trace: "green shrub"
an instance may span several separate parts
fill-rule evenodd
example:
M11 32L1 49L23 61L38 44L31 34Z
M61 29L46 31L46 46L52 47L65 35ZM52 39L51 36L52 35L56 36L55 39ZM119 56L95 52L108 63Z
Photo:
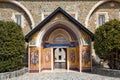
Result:
M94 43L94 47L96 52L99 56L100 57L105 60L108 60L109 62L109 64L110 68L119 69L120 69L120 21L116 20L112 20L108 22L107 22L101 26L96 30L94 38L95 38Z
M21 68L22 66L23 68L23 64L22 60L25 54L25 45L24 36L22 32L22 30L20 26L13 22L7 21L8 22L0 21L0 72L4 72L16 70Z

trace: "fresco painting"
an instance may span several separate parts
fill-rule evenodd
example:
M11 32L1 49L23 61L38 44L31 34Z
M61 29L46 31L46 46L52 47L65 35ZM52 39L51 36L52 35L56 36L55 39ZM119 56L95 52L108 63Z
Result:
M86 45L90 45L91 43L91 39L89 35L84 32L85 31L80 30L83 35L83 44Z
M37 70L38 70L39 66L39 53L38 49L34 47L30 47L30 69Z
M72 63L75 63L75 51L73 50L71 50L70 54L70 58Z
M33 40L30 40L30 45L35 45L36 44L35 39L31 39Z
M51 68L51 48L44 48L42 49L41 58L41 62L43 70L45 68Z
M38 33L37 31L32 37L31 37L29 42L30 46L32 45L36 45L36 40Z
M74 68L78 67L78 63L79 65L78 60L78 56L79 58L77 51L77 49L75 48L69 48L69 61L70 65L69 63L70 67L70 68Z
M90 54L91 56L90 50L90 46L86 46L88 45L84 46L83 45L82 52L82 67L90 67L91 65L91 58Z

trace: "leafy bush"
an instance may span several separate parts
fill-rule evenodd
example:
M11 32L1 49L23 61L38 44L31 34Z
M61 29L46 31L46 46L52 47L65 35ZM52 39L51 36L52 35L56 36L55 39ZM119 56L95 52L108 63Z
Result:
M95 38L94 43L94 47L96 52L99 56L105 60L108 60L109 61L109 65L111 67L109 68L120 69L120 21L116 20L112 20L108 22L107 22L101 26L96 30L94 38Z
M25 53L25 45L24 36L22 32L22 30L20 26L13 22L7 21L8 22L0 21L0 72L4 72L11 71L19 69L23 66L22 58L24 57Z

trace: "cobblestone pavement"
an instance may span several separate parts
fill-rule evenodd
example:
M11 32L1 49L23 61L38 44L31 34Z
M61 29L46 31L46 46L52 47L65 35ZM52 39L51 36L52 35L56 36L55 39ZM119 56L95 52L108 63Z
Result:
M87 73L83 73L82 71L82 73L78 72L41 72L39 73L27 73L21 76L10 79L11 80L120 80L120 78L116 77L118 78L108 76L104 76L96 74Z

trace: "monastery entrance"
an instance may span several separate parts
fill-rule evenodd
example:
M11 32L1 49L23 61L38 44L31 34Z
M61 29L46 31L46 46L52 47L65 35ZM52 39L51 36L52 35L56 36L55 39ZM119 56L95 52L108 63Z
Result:
M53 52L54 64L53 62L54 66L54 69L67 69L67 48L63 48L62 47L58 48L53 48Z
M64 25L60 24L58 24L53 26L44 34L43 38L43 42L42 46L43 44L42 55L41 53L42 59L44 56L44 60L41 60L45 62L42 62L42 70L47 69L52 69L50 70L59 69L65 69L67 70L72 69L76 69L79 64L79 57L78 42L77 37L73 31L68 27Z
M28 61L29 59L28 67L30 72L38 72L46 70L50 70L52 71L55 69L60 69L60 72L62 69L66 69L67 71L72 70L77 70L81 72L82 71L86 71L91 69L91 42L93 39L93 34L81 24L77 21L71 16L62 9L60 8L58 8L37 26L29 33L27 34L25 38L28 43L29 41L28 48Z

